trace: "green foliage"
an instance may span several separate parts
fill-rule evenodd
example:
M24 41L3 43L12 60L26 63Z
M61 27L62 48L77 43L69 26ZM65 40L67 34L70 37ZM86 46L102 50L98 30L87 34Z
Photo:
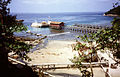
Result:
M113 26L110 28L105 29L101 30L96 33L89 33L86 35L82 36L78 36L77 38L81 38L81 40L82 40L87 43L88 43L88 46L85 45L79 42L76 45L75 43L75 47L74 50L78 51L79 56L77 57L75 56L71 61L80 69L81 73L82 73L82 77L88 77L92 76L93 77L93 72L92 67L90 64L91 72L87 71L87 66L85 70L81 70L82 69L83 69L82 61L83 62L87 61L85 60L88 59L87 62L97 61L95 57L93 56L97 56L96 53L97 50L104 51L102 50L106 49L110 50L113 54L115 56L118 58L120 58L120 19L119 17L115 18L113 18L115 19L111 22ZM113 7L115 8L105 13L106 14L115 14L120 15L120 6L116 6L118 7ZM83 52L87 52L85 51L89 51L87 55ZM120 5L117 3L115 3L115 5Z
M81 71L82 75L82 77L91 77L92 72L91 72L87 70L89 68L87 66L83 66L82 63L83 62L87 59L87 56L79 56L81 57L74 56L74 58L70 60L74 63L75 63L75 67L76 67Z
M118 58L120 58L120 19L118 18L116 18L111 22L113 26L110 28L105 29L101 30L96 33L88 34L83 36L79 36L76 38L81 38L84 42L88 43L88 46L84 44L83 44L78 41L76 45L75 43L75 47L74 50L78 51L79 56L78 57L74 57L71 61L82 71L81 69L83 68L82 63L83 62L88 62L97 61L95 57L93 56L97 56L96 53L97 50L104 51L102 50L106 49L110 50L113 54L115 56ZM86 74L87 68L83 71L85 72L80 72L84 75L88 75ZM91 72L93 75L92 70L92 66L91 68ZM88 52L86 55L87 50Z
M10 15L10 10L11 9L7 8L7 5L12 1L10 0L0 0L0 46L1 48L5 48L7 52L6 53L12 52L16 52L14 53L17 54L22 58L28 59L27 58L29 57L25 54L28 52L29 52L29 51L32 46L28 45L23 42L21 42L15 38L13 33L16 32L26 31L27 29L27 27L21 22L16 20L16 16ZM3 52L5 51L0 51Z
M113 55L116 55L116 53L120 53L120 19L116 19L116 18L112 21L112 25L114 25L109 29L102 30L100 33L99 32L97 37L98 39L96 40L97 44L101 47L101 49L107 48L112 51ZM120 58L120 55L117 55L119 56L115 56L118 58Z
M116 18L111 22L113 26L110 28L104 29L97 32L98 33L89 34L82 36L78 36L81 37L82 40L89 43L89 44L92 48L93 49L92 52L94 49L94 52L98 50L102 50L106 49L110 50L113 54L114 55L116 55L118 59L119 57L120 59L120 55L117 54L120 52L120 19L118 18ZM93 45L94 41L96 44L97 45ZM78 50L80 48L79 46Z
M90 77L91 76L91 72L88 71L88 70L84 70L80 72L82 72L82 77Z
M78 51L78 53L79 55L78 56L74 56L74 58L73 59L71 59L72 62L75 63L75 65L81 72L82 73L82 77L89 77L93 75L93 71L90 72L86 70L89 68L87 66L84 66L82 65L82 62L90 62L91 63L92 61L97 61L97 58L96 58L96 52L95 52L95 48L91 45L91 42L89 42L91 46L89 46L85 44L80 43L79 41L75 44L75 48L73 50ZM87 38L86 34L83 38ZM84 39L86 41L86 39ZM84 67L85 69L83 69ZM88 39L87 39L88 40Z

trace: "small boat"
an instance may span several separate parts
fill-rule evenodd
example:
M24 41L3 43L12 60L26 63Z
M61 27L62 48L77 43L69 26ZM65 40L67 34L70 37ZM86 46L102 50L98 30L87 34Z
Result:
M47 22L43 21L41 23L35 22L30 25L33 27L38 27L36 28L45 27L49 27L49 24Z
M17 23L17 25L23 25L23 21L25 20L15 20Z
M23 22L25 20L16 20L16 22Z
M64 22L59 22L51 21L50 24L50 28L55 29L59 29L59 30L64 28Z

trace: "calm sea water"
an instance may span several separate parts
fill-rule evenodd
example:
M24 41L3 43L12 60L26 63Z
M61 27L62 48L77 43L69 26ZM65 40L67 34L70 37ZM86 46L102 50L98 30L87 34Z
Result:
M28 26L28 30L29 30L34 33L42 34L47 35L56 33L60 33L60 32L53 30L52 30L48 28L34 28L30 26L32 23L36 21L39 22L51 20L52 21L57 21L64 22L66 26L77 24L99 24L97 25L102 24L102 25L104 24L108 24L106 25L110 24L110 23L113 19L113 17L111 17L103 16L104 13L100 12L102 13L97 13L99 12L95 13L96 12L92 13L86 12L87 13L83 12L85 13L47 13L41 14L43 13L39 14L32 14L28 13L30 14L25 13L24 15L24 13L20 14L15 14L13 15L17 15L17 19L22 19L24 20L24 24ZM20 33L17 35L21 35Z

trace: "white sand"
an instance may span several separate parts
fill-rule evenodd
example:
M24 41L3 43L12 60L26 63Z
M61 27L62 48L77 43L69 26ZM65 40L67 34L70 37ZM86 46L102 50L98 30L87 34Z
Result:
M79 69L75 68L74 69L72 68L70 69L58 69L54 71L53 70L47 71L47 72L56 77L81 77L81 74ZM105 77L105 73L103 72L101 68L93 68L93 73L94 77Z
M61 41L51 40L53 41L48 41L48 43L46 47L47 48L45 48L38 50L34 51L33 53L29 53L28 56L33 60L30 62L28 62L34 64L49 63L70 63L72 62L68 59L71 59L75 56L73 55L77 55L77 52L73 51L72 52L72 48L71 45L77 43L74 41ZM56 77L69 77L67 76L72 77L80 77L80 71L76 68L77 69L72 69L72 68L70 69L58 69L54 71L50 70L51 71L46 71L49 73L55 76ZM101 68L95 68L93 69L94 73L94 77L104 77L105 75Z
M53 40L55 41L51 40L53 41L49 41L46 47L47 48L45 48L38 50L34 51L33 53L29 53L28 56L33 60L29 63L35 64L46 63L71 63L71 61L69 59L73 58L74 54L77 54L77 52L72 52L72 48L71 45L77 42L73 41L59 41Z

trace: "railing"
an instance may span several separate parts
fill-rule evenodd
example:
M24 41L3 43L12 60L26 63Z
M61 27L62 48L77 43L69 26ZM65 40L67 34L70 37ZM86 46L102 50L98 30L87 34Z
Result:
M40 64L29 64L29 66L32 66L35 70L35 68L39 68L41 70L45 70L58 69L72 68L79 68L73 63L42 63ZM107 63L105 62L92 62L91 65L94 67L100 67L101 63L103 65L107 65ZM90 64L91 63L82 63L84 62L81 63L83 67L84 66L90 67Z
M33 64L28 64L27 62L27 64L19 61L15 59L8 57L9 60L16 63L23 65L27 65L31 67L32 67L32 68L34 71L38 69L38 72L39 76L43 77L40 75L43 75L47 73L43 71L46 71L44 70L58 69L72 68L77 68L74 63L47 63ZM107 65L107 63L105 62L92 62L91 65L94 67L100 67L100 65ZM90 67L90 64L91 63L86 63L82 62L82 66L86 66ZM109 73L104 70L106 74L110 74ZM110 75L107 76L112 77ZM50 75L49 73L48 75Z
M26 63L24 63L15 59L14 59L10 57L8 57L8 59L9 61L17 63L22 65L26 65Z
M106 68L101 64L100 66L103 70L104 74L105 72L105 77L112 77L110 73L108 72L108 68ZM100 56L98 56L98 59L101 63L101 60Z

